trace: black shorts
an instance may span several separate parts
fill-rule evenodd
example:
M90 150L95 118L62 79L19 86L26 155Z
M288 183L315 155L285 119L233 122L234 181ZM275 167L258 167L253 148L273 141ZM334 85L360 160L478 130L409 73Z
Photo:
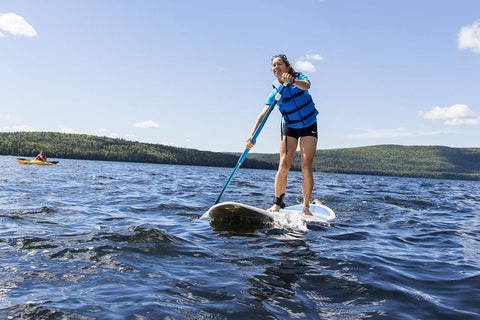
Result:
M284 123L282 123L281 132L281 137L288 136L298 139L301 137L310 136L314 136L312 137L318 138L317 127L317 123L316 120L313 124L308 127L299 129L290 128L286 127Z

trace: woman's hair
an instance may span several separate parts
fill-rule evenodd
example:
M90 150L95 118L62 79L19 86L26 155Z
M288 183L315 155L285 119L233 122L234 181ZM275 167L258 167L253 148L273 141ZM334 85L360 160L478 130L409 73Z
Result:
M279 55L274 55L271 60L272 64L273 62L273 60L277 58L281 58L282 60L285 64L288 69L288 73L292 75L294 77L298 76L299 73L295 72L294 68L293 67L290 63L286 55L282 54L277 54Z

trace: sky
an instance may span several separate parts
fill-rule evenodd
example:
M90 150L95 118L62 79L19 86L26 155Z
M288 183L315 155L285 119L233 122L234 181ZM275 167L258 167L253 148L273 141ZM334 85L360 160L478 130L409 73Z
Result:
M237 1L215 0L80 0L0 0L0 132L43 131L86 134L219 152L242 152L256 119L272 89L271 57L276 54L285 53L296 70L305 74L311 81L310 92L319 111L318 122L319 130L318 149L348 148L381 144L418 145L440 145L454 147L480 147L480 0L255 0ZM270 116L252 152L278 153L280 134L280 114L277 109Z

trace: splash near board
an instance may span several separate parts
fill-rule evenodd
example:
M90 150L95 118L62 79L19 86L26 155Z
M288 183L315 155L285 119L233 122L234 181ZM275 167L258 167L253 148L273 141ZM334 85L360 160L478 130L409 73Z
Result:
M271 212L258 208L244 204L233 202L224 202L212 206L201 218L206 218L213 222L229 222L236 221L244 223L272 223L280 218L291 215L300 216L304 222L326 222L336 218L335 214L332 209L320 204L310 204L310 210L313 216L302 215L302 205L298 205L290 206L280 210L279 212Z

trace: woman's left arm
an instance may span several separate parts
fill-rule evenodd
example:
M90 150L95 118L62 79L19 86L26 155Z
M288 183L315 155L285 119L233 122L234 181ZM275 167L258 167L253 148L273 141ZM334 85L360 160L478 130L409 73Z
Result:
M309 90L310 88L310 81L308 80L303 80L295 79L293 83L293 85L297 87L302 90Z
M309 90L310 88L310 81L307 79L301 79L303 80L298 79L294 79L291 74L287 73L284 73L282 76L281 81L282 83L289 82L293 80L293 85L294 85L300 89L303 90Z

